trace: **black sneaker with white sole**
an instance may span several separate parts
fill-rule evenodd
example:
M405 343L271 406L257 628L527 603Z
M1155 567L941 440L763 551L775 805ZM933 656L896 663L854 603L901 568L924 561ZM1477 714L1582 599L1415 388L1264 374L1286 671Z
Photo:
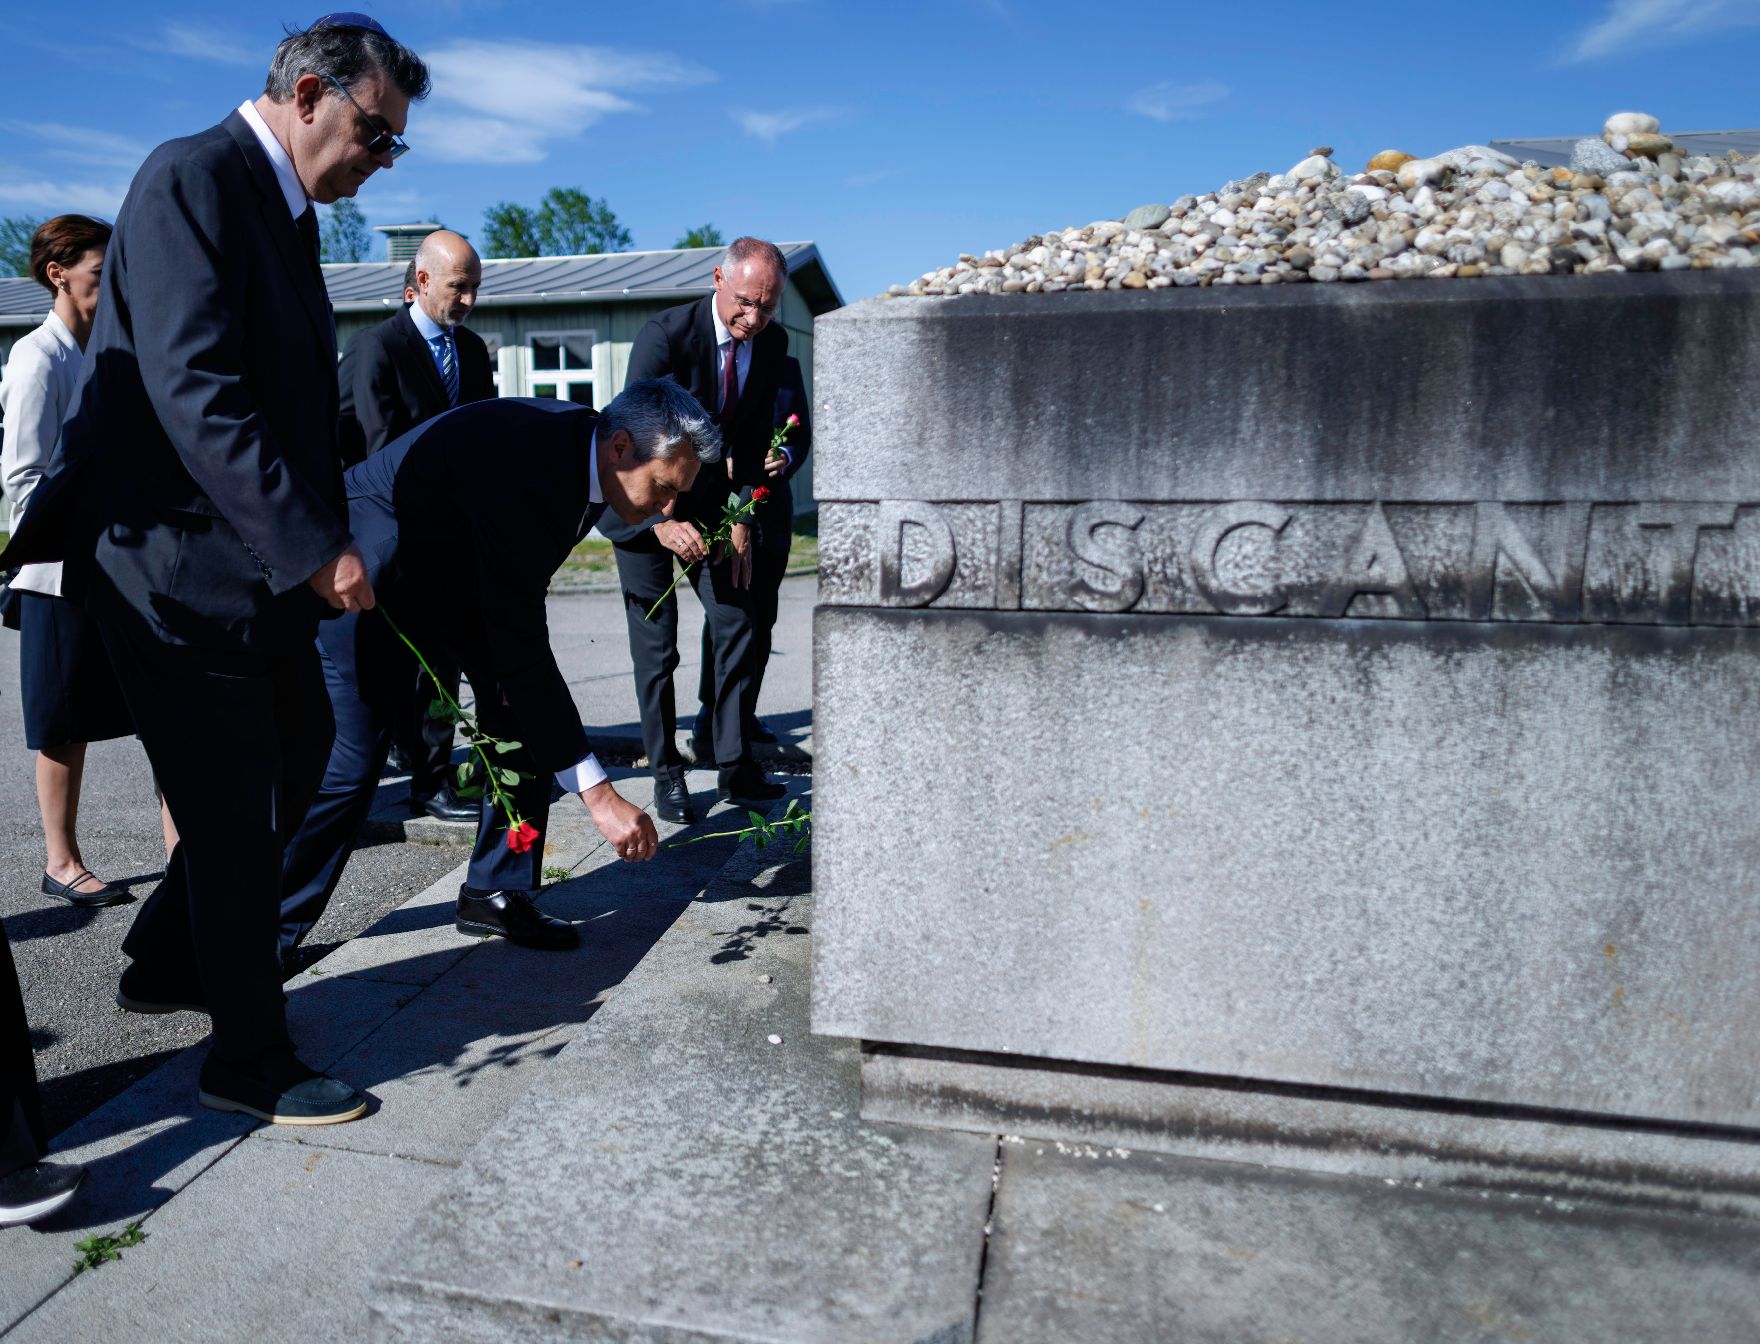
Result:
M84 1167L46 1162L40 1162L0 1178L0 1226L32 1223L52 1214L71 1200L88 1174Z

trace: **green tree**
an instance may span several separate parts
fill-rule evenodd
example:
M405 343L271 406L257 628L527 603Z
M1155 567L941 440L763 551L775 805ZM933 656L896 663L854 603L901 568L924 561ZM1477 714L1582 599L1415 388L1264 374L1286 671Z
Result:
M537 256L545 254L533 211L525 206L503 201L489 207L485 212L481 254L488 258L504 258Z
M10 277L29 276L29 259L31 239L36 229L44 221L31 216L11 216L0 218L0 274Z
M707 223L690 229L674 245L674 249L684 249L718 247L725 247L725 240L720 231L712 224Z
M595 199L577 188L552 188L544 196L536 213L536 224L545 255L576 255L628 250L633 244L632 235L621 226L607 202Z
M373 246L373 235L359 206L352 199L342 198L330 207L321 227L321 259L325 262L359 262L368 260Z

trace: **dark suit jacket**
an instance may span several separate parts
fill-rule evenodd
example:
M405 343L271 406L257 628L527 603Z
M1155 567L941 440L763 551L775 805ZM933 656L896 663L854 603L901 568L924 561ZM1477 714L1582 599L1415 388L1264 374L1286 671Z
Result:
M542 769L553 772L573 766L588 754L587 734L549 643L546 600L550 579L605 509L590 502L589 455L598 414L589 408L549 398L500 398L461 407L428 420L346 473L351 528L367 560L377 599L418 646L443 645L456 653L479 697L502 695L520 727L520 737ZM491 669L493 685L477 682L473 669Z
M349 342L339 367L341 448L345 467L357 463L424 421L452 408L430 350L406 306L381 323L356 333ZM462 326L455 328L459 378L459 406L495 396L487 347L481 338Z
M129 614L164 642L214 649L283 651L310 642L325 606L305 581L348 546L336 436L335 331L321 276L296 227L265 153L236 111L217 127L162 145L147 158L130 187L108 248L96 321L53 477L39 486L4 563L34 559L95 560Z
M790 483L805 464L812 442L811 410L799 361L792 355L785 358L783 374L774 400L772 425L779 430L791 414L799 416L799 423L788 435L787 444L792 456L790 464L780 476L767 478L774 494L758 512L774 520L786 522L792 519L792 491Z
M724 465L700 470L692 490L678 500L672 517L694 523L708 532L719 524L724 503L734 488L746 499L754 487L767 482L762 470L772 431L772 409L787 350L787 332L774 320L753 340L751 360L732 424L723 428L724 452L735 465L731 485ZM710 297L667 309L643 325L631 351L625 386L647 378L673 377L713 416L722 374L717 356ZM616 542L633 541L653 520L633 528L609 515L599 530Z

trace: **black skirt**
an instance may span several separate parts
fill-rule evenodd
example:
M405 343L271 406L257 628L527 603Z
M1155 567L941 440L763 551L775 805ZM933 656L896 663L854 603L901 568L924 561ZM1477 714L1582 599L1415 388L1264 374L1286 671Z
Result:
M20 632L20 681L27 745L32 751L133 735L134 727L96 625L81 606L66 599L26 591L14 593Z

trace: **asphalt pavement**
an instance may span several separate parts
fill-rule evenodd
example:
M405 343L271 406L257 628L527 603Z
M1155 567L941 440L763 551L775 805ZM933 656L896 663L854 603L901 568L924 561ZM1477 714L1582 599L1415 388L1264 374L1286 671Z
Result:
M0 911L18 963L50 1131L59 1132L206 1033L206 1019L190 1013L151 1017L122 1013L112 1001L117 978L126 961L119 948L138 905L81 911L40 893L44 856L34 785L34 754L25 748L18 694L18 639L9 631L0 637ZM164 856L150 770L139 743L131 738L91 745L80 807L79 836L86 864L106 880L133 879L135 894L144 899L163 870ZM630 744L640 735L623 608L617 592L553 595L550 605L552 642L589 732L610 749ZM460 846L388 841L379 827L353 855L332 904L306 945L314 956L345 942L461 864L466 854ZM785 744L810 747L811 619L816 579L803 575L785 580L774 651L758 711ZM682 725L687 734L696 703L701 615L693 594L681 584L681 663L675 678ZM712 801L713 776L694 771L690 781L701 805ZM396 813L402 784L388 777L379 804Z

